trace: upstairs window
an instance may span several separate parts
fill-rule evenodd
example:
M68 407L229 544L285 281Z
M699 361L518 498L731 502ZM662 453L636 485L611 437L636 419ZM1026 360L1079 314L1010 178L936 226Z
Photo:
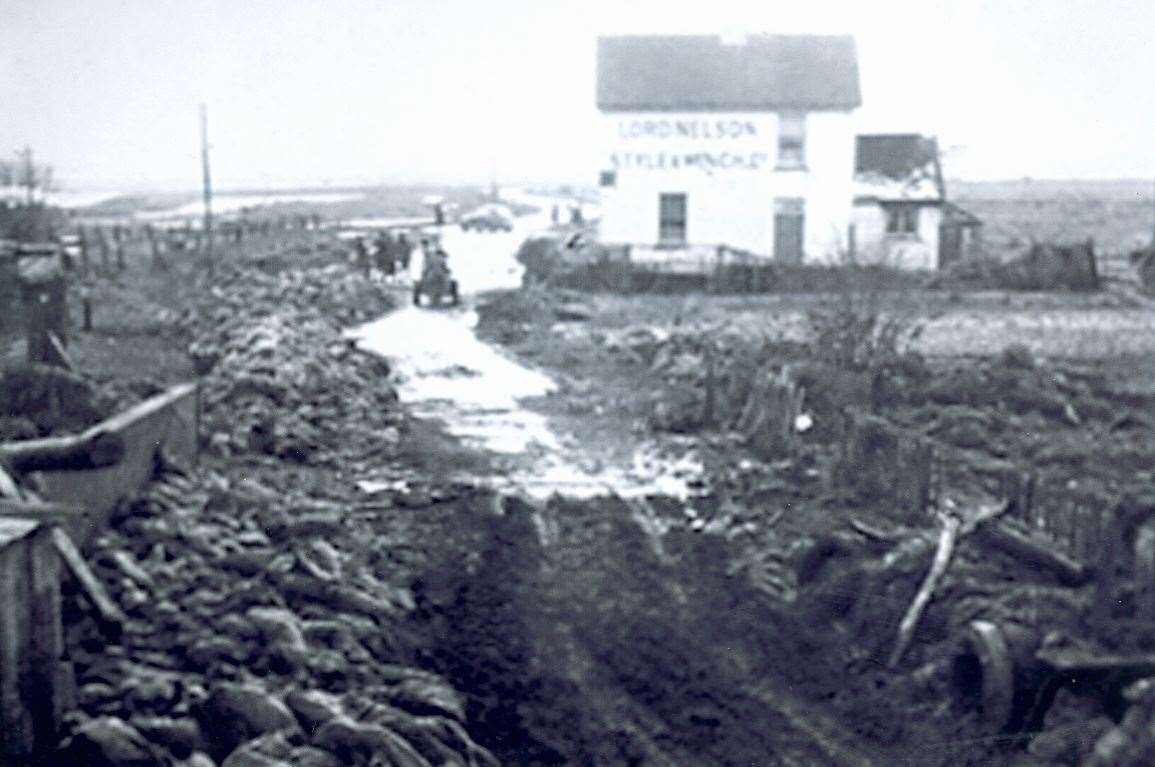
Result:
M802 169L806 167L806 154L805 150L806 136L806 113L783 113L779 115L778 150L777 169Z
M599 187L616 187L616 171L612 170L605 170L600 172L599 183Z
M687 219L687 197L685 193L661 193L659 201L659 244L666 245L682 245L686 242Z
M894 235L916 235L918 231L918 220L919 210L918 206L909 204L893 204L886 207L887 224L886 229L887 234Z

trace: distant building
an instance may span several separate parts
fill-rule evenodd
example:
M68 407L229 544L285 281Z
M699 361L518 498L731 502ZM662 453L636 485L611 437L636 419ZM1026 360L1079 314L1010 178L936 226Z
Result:
M878 134L857 136L855 159L853 220L850 255L858 263L876 263L909 269L937 269L969 254L980 246L981 221L948 201L936 139L916 134Z
M852 208L855 137L852 116L861 103L856 47L852 37L760 35L733 42L716 36L637 36L601 38L598 45L597 105L603 116L605 158L600 180L602 242L631 245L635 258L714 252L721 245L788 262L837 260L848 251Z

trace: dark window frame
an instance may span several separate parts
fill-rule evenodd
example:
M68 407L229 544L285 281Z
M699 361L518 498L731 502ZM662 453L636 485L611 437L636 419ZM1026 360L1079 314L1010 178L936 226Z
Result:
M617 184L617 174L616 170L604 170L600 172L599 179L599 186L603 188L615 188Z
M884 206L884 212L886 216L886 223L885 232L887 236L898 238L917 238L919 231L920 205L912 203L891 203Z
M807 114L803 112L784 112L778 116L778 129L776 163L776 170L807 170L806 148L807 126Z

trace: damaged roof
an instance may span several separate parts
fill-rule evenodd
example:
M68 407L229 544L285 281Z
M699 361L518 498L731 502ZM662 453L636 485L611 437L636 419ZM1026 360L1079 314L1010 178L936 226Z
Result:
M852 36L812 35L759 35L746 38L742 44L725 44L720 36L673 35L669 36L619 36L598 38L597 107L603 111L775 111L790 110L843 111L860 107L861 99L855 41Z
M937 201L945 199L945 187L936 139L918 134L873 134L858 136L856 141L855 172L856 197L886 200L912 200Z

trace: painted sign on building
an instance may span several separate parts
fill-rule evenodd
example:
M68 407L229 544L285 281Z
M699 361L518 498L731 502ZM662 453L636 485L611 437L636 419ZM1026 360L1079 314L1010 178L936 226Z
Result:
M768 169L771 163L770 137L774 134L766 120L744 116L673 116L622 117L614 121L607 167L613 170L667 171L688 170L702 173L757 171Z

